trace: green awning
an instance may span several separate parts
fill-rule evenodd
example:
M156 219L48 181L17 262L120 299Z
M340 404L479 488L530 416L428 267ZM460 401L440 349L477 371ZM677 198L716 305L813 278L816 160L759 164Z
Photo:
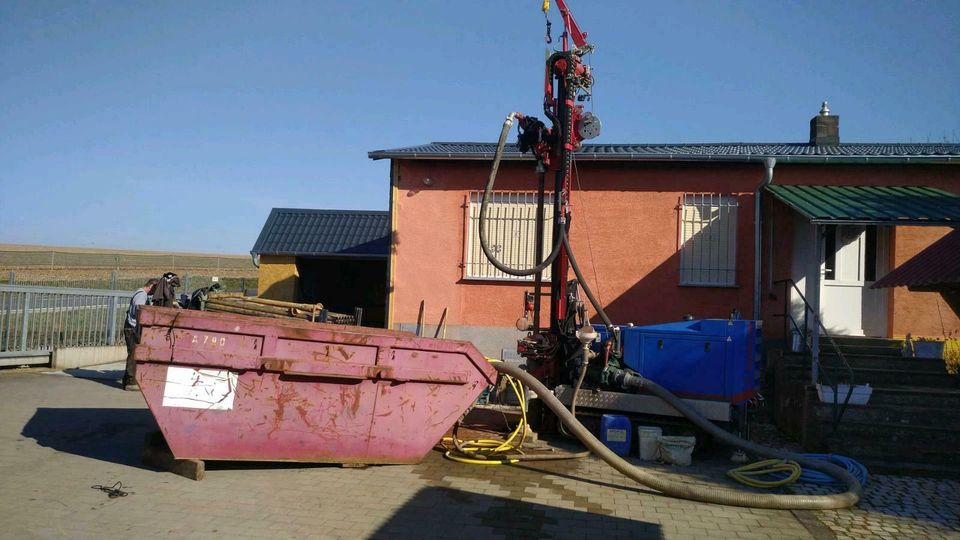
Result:
M862 225L881 224L960 226L960 196L936 188L922 187L839 186L787 185L767 185L766 190L815 224L857 224Z

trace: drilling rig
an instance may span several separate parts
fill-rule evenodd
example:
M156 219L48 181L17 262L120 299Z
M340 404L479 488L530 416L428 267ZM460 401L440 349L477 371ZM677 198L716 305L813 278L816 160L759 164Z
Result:
M729 320L687 321L654 327L621 326L613 324L586 282L570 246L571 206L575 153L585 141L599 136L602 122L583 106L592 99L594 73L584 58L594 50L563 0L555 0L564 26L560 49L549 55L545 63L543 113L546 121L514 111L504 121L480 210L480 245L487 258L498 269L513 276L533 276L533 292L524 292L523 315L517 322L517 328L528 333L517 344L518 354L525 359L527 371L575 407L581 387L586 380L594 397L601 392L614 392L611 396L593 401L606 404L604 408L642 414L656 414L669 409L656 399L638 394L644 378L652 375L670 390L686 398L701 397L693 403L712 420L738 425L741 433L745 433L747 405L758 398L760 333L758 321L742 321L733 314ZM514 122L518 125L517 149L533 155L538 181L537 229L535 235L535 264L528 268L511 268L497 259L486 239L487 202L491 200L505 141ZM543 246L546 176L552 175L552 246ZM550 267L548 324L541 326L541 300L544 296L543 272ZM582 294L593 308L601 321L591 326ZM534 425L539 415L535 400L532 413ZM551 43L550 22L547 18L547 43ZM547 0L542 6L545 16L550 7ZM571 268L575 275L572 280L568 274Z

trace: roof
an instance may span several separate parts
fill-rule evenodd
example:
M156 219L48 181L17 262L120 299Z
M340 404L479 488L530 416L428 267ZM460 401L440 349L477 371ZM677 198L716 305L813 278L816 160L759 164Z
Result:
M891 224L914 225L960 225L960 196L938 189L925 187L838 186L784 185L766 185L766 190L816 224Z
M756 161L772 157L779 161L794 162L960 162L960 144L936 143L917 144L907 143L842 143L838 145L812 145L804 143L709 143L705 144L584 144L575 155L577 160L645 161L702 161L706 160L727 161ZM375 160L388 158L409 159L468 159L491 160L496 150L496 143L456 142L434 142L423 145L368 152L368 157ZM504 149L503 160L533 159L530 155L520 154L514 144L507 144Z
M925 249L873 284L871 288L881 288L903 286L921 290L952 285L960 287L960 229L956 229Z
M387 257L390 243L390 223L389 212L383 211L328 210L273 208L251 252L256 255L262 254L314 256Z

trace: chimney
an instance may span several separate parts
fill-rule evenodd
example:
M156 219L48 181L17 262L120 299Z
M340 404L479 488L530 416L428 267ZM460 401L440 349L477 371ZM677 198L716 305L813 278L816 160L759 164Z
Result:
M809 145L839 145L839 116L832 116L829 111L828 102L824 100L819 114L810 120L810 134Z

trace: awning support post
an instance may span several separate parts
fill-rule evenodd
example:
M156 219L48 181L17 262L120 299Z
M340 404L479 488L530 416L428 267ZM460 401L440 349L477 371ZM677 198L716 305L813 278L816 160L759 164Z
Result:
M809 277L810 289L808 293L812 313L805 318L811 338L810 342L811 362L811 384L817 384L819 380L820 330L820 305L823 252L823 244L822 240L823 226L818 224L813 227L814 235L813 263Z

